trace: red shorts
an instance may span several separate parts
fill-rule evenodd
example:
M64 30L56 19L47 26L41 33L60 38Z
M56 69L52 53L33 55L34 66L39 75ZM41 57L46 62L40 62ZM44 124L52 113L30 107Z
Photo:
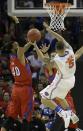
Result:
M19 117L18 116L22 119L27 119L27 121L30 121L32 116L33 110L33 92L32 87L22 86L18 86L14 85L12 90L11 99L11 100L8 106L7 110L7 114L10 118L11 117L15 119Z

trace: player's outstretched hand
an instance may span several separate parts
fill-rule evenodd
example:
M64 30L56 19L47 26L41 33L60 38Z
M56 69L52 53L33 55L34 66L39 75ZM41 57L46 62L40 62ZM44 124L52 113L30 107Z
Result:
M45 53L49 50L50 46L50 44L46 45L46 42L44 45L43 43L40 47L42 52Z

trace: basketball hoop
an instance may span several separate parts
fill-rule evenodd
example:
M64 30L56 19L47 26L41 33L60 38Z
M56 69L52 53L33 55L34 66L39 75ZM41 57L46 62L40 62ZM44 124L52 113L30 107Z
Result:
M67 2L68 3L54 2L48 2L50 3L45 3L44 6L45 9L46 7L48 14L49 12L50 19L51 17L50 28L53 29L54 31L59 30L65 30L64 23L64 19L67 15L72 5L71 4Z

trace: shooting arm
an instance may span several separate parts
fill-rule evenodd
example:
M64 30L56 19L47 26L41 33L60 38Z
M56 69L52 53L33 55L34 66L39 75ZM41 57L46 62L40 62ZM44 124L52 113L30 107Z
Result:
M18 58L21 63L21 64L25 65L25 58L24 54L25 50L24 51L24 46L26 42L24 38L22 30L18 19L16 16L11 16L15 23L15 29L16 33L15 31L16 38L16 42L17 40L19 47L18 45L17 56Z
M75 56L76 60L78 60L81 56L82 54L83 56L83 45L81 48L76 51Z
M25 44L24 48L24 52L26 52L31 46L30 42L26 43L28 44Z

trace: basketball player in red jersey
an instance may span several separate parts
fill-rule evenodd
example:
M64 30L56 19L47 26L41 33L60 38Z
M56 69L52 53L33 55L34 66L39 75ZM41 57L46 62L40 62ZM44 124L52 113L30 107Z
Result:
M8 119L4 122L2 128L1 126L1 131L5 131L9 130L11 122L12 121L16 119L20 118L20 119L22 123L22 130L25 131L29 130L29 124L28 124L31 120L33 109L33 98L32 81L32 77L30 67L28 62L25 58L24 52L25 54L25 48L26 50L28 46L29 48L29 44L28 42L25 46L26 41L22 38L22 36L18 18L14 16L12 17L16 24L17 36L17 40L15 40L19 43L14 42L13 44L9 45L12 53L11 52L10 59L10 67L12 74L14 78L14 82L11 95L11 100L8 106L7 111L7 115Z

